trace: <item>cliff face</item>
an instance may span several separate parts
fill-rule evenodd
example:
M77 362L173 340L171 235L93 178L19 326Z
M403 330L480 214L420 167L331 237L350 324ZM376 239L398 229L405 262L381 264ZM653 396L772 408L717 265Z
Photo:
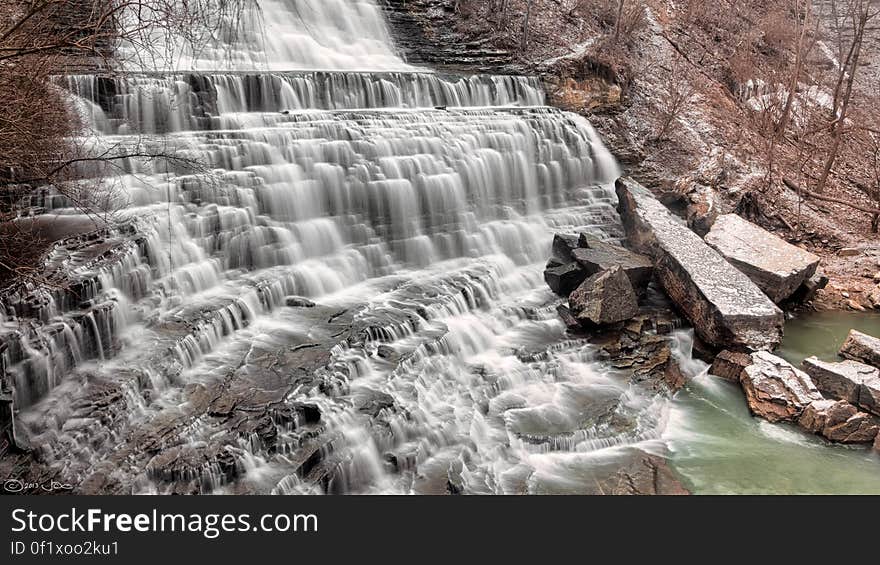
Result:
M515 73L518 69L513 52L497 45L494 37L473 37L459 30L462 13L456 9L457 2L453 0L384 0L387 19L394 31L396 45L410 63L451 70L458 70L475 73Z

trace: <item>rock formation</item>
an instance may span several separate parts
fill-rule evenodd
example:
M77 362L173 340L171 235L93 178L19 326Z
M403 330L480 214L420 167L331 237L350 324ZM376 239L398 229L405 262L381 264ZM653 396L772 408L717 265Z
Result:
M880 368L880 339L863 333L852 329L840 350L840 355L848 359L864 362L875 367Z
M809 374L819 390L826 396L847 401L875 414L880 415L880 370L856 361L848 360L837 363L825 362L811 356L803 362L804 371Z
M750 409L753 413L766 419L771 422L786 421L796 421L811 402L824 399L807 374L797 369L784 360L765 351L760 351L752 354L752 364L744 369L741 375L741 382Z
M675 218L647 189L627 178L617 180L619 208L630 245L637 250L648 253L654 258L655 272L665 291L692 323L698 336L711 345L719 348L761 350L774 348L781 340L784 319L782 312L749 278L731 265L697 235Z
M630 281L623 269L619 266L615 266L605 271L599 272L586 279L569 297L569 308L574 315L582 324L593 325L606 325L625 321L635 316L638 312L638 299Z
M705 241L728 261L745 274L769 297L777 303L789 298L804 282L814 275L819 264L819 257L788 243L780 238L734 214L726 214L718 217L711 229L705 237Z

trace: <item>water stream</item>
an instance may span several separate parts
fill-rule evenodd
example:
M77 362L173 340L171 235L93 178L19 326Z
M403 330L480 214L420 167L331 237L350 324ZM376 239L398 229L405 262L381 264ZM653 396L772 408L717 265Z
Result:
M107 167L84 167L85 185L121 225L74 250L59 250L50 258L75 282L71 290L52 290L0 307L0 329L12 345L3 359L15 382L17 407L42 462L83 492L412 493L578 493L602 491L601 480L642 453L671 454L676 469L696 492L878 490L876 463L862 451L823 447L818 440L749 418L735 389L699 375L673 400L637 384L599 359L595 347L567 336L541 274L555 231L586 231L613 241L622 236L612 184L620 172L586 119L545 106L539 82L530 77L441 75L410 67L396 55L380 11L373 1L262 1L262 11L242 20L244 34L193 53L171 39L162 50L177 53L175 66L143 61L114 76L80 75L57 78L92 131L81 140L99 154L130 155ZM38 203L59 221L82 214L70 199L48 192ZM705 369L689 356L687 333L679 333L675 351L693 376ZM138 157L161 149L164 157Z

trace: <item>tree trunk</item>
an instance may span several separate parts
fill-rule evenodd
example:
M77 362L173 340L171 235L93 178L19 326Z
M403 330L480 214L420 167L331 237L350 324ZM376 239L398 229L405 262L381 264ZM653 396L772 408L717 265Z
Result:
M529 29L530 17L532 8L533 0L527 0L526 12L523 27L521 45L521 51L525 52L527 48L528 39L529 33Z
M847 112L852 95L854 81L859 61L860 53L869 12L869 5L866 1L864 8L860 10L853 39L853 53L850 63L849 72L846 81L846 89L841 104L839 115L835 116L836 120L834 129L832 145L823 168L823 172L816 186L816 192L822 193L826 186L828 177L836 159L844 131Z

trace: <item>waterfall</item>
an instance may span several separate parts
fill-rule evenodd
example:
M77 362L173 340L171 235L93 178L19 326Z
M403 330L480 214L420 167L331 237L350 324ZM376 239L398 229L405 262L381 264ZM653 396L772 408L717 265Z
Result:
M144 66L111 76L78 75L57 78L92 131L82 140L100 154L131 155L105 167L83 167L84 185L114 212L115 227L72 252L59 247L57 262L76 286L10 298L3 306L3 328L17 345L5 354L21 415L44 461L76 486L102 471L130 492L547 492L592 489L590 477L572 478L564 470L657 437L663 407L599 365L592 347L567 338L541 274L554 231L581 229L611 240L622 237L611 184L618 174L616 163L585 118L545 106L539 80L531 77L442 75L408 67L395 53L379 9L372 1L260 0L260 9L241 20L242 34L193 54L169 40L180 64L172 70ZM81 213L65 197L50 194L43 201L47 214L62 218ZM125 457L134 464L117 470L112 463Z

